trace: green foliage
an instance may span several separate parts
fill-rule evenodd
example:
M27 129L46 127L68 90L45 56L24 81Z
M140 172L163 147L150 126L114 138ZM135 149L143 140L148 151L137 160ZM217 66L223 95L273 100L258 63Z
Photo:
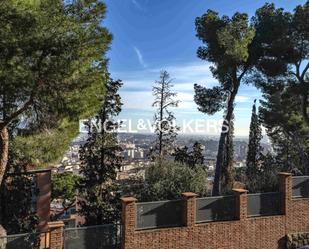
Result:
M35 189L32 188L33 175L29 175L25 174L25 168L19 164L15 164L10 167L14 170L5 176L0 193L0 197L1 223L5 228L8 234L15 234L32 232L36 231L39 220L36 214L36 201L34 204L32 201L33 195L36 195Z
M199 85L195 84L194 87L195 94L194 99L195 102L198 106L198 110L202 112L207 114L212 115L220 111L225 107L224 102L225 101L227 96L225 91L220 87L214 87L210 89L208 89Z
M135 179L134 184L129 187L125 186L123 192L127 195L133 195L140 201L150 201L167 200L180 199L182 192L193 192L201 196L205 196L207 193L207 171L205 167L199 166L192 168L188 165L170 161L157 162L146 170L145 180L141 179Z
M77 188L80 181L80 177L71 173L67 172L66 173L56 174L52 174L52 199L60 199L64 200L64 207L66 203L74 203L76 199L77 193Z
M254 41L254 45L259 52L260 58L255 65L258 71L253 79L265 94L267 101L263 102L262 118L276 150L283 160L286 160L288 168L297 167L307 174L309 173L309 152L308 148L309 130L308 104L309 90L308 84L309 82L309 30L308 32L309 22L308 16L309 10L309 2L307 1L304 5L300 5L295 8L293 12L287 12L280 8L276 8L274 4L265 4L262 8L258 9L254 18L254 24L257 35Z
M0 93L0 122L4 125L14 124L12 134L20 136L16 138L16 147L20 144L28 147L19 146L18 151L25 149L24 153L28 159L38 163L47 164L56 160L66 149L65 143L72 139L78 131L78 123L80 119L89 118L97 112L101 101L96 97L103 94L105 80L103 76L106 71L106 60L105 55L112 37L101 24L105 14L105 4L98 0L82 1L56 1L52 0L40 1L25 1L9 0L0 2L0 34L1 38L0 51L0 76L1 80ZM53 151L54 153L43 153L47 151ZM40 142L42 148L37 149ZM45 138L47 143L41 143ZM62 142L58 136L64 138Z
M226 16L220 17L217 13L209 9L205 14L200 17L196 18L196 25L197 37L206 45L199 48L197 53L199 58L206 60L215 64L211 69L214 75L224 87L224 90L230 90L233 86L232 81L235 72L233 70L238 69L238 67L244 67L248 66L249 60L249 52L248 48L252 41L255 33L253 27L248 24L248 18L247 14L235 13L232 18Z
M274 157L270 154L267 154L262 156L261 161L262 159L262 165L259 173L257 177L258 178L258 182L259 184L257 190L256 188L256 192L270 192L279 191L278 174L278 173L282 171L282 169Z
M188 147L187 146L181 147L176 148L174 154L173 154L175 162L177 162L188 165L189 166L192 168L196 167L197 165L201 165L200 166L204 164L204 160L203 151L204 149L202 144L196 141L193 145L191 151L188 151Z
M104 99L102 99L102 106L94 121L90 120L87 122L88 130L88 137L86 142L82 147L80 151L81 165L81 170L82 178L79 185L80 203L81 208L80 213L86 218L86 225L97 225L115 222L120 219L118 188L115 183L117 172L120 168L122 159L120 154L121 150L117 140L117 135L115 131L120 125L112 119L120 113L122 104L118 91L122 84L120 80L116 81L108 78L106 86L107 91Z
M260 179L257 179L258 174L260 170L262 148L260 144L262 137L262 131L261 126L259 120L258 114L256 110L256 102L255 100L252 109L249 138L248 150L246 162L246 174L247 178L246 182L246 186L249 191L252 192L256 191L256 187L259 183Z
M70 143L73 137L76 137L78 128L75 123L66 124L63 121L63 125L56 129L47 130L36 134L30 135L20 135L15 137L11 142L11 149L14 154L14 157L22 161L27 161L37 165L38 168L44 168L53 163L59 162L59 160L63 157L63 153L67 150Z
M232 169L233 154L229 151L229 146L232 142L232 137L229 131L232 127L234 108L236 95L244 77L253 67L253 58L251 54L255 52L251 44L255 35L255 28L249 23L248 14L236 13L230 18L227 16L220 17L216 11L208 10L205 14L197 18L195 23L198 38L205 44L199 48L197 54L199 58L206 60L212 64L211 69L213 76L218 80L220 85L210 89L194 84L195 94L194 99L200 111L206 114L211 115L224 109L225 113L219 143L216 163L215 176L212 194L219 195L222 186L232 185L232 172L228 171ZM222 177L222 173L227 174ZM222 179L225 183L221 184Z
M278 174L281 170L282 172L282 167L278 163L273 155L269 154L266 154L261 156L261 162L260 167L255 176L254 181L253 183L249 183L249 191L253 193L262 192L274 192L279 190L278 181Z
M298 97L293 91L293 83L275 79L276 80L269 81L261 87L264 99L261 103L260 112L260 118L272 143L276 156L276 160L285 171L291 171L297 169L305 173L308 163L309 141L308 137L309 129L302 117L302 115L299 109L300 101Z
M234 122L232 119L224 147L224 153L223 164L220 183L221 195L227 195L232 193L232 191L234 184L235 178L234 157L234 146L233 142L234 134Z
M219 30L217 34L219 43L225 50L226 55L230 56L234 60L240 62L246 62L249 57L248 46L254 38L255 30L252 26L248 28L247 24L248 20L248 16L245 14L236 13L232 18L232 21L223 28Z

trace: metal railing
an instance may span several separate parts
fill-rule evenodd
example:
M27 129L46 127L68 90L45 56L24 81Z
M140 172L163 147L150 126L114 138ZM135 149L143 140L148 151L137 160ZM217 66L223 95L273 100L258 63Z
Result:
M282 194L279 192L271 192L267 193L247 194L247 208L248 216L254 217L255 216L264 216L281 215L282 213Z
M292 178L292 196L298 198L309 198L309 176L297 176Z
M198 198L196 201L196 222L198 223L218 221L222 221L235 220L236 218L236 197L232 195L228 196L211 197L203 198Z
M121 249L122 227L120 224L106 224L108 225L103 225L84 227L73 228L69 228L64 230L64 249Z
M146 229L157 228L170 227L183 226L183 222L184 202L183 200L175 200L171 201L163 201L153 202L137 203L137 229Z
M0 244L4 249L49 249L50 232L45 232L43 233L28 233L11 235L3 236L5 237L0 237Z

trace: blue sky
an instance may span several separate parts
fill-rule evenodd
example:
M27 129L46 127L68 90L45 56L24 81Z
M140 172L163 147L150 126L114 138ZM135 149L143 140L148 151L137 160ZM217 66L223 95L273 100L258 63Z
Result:
M132 121L132 127L136 126L139 119L152 121L154 110L151 106L153 99L151 91L153 83L159 76L160 70L167 70L174 79L174 88L178 93L178 98L181 102L178 108L174 110L177 121L180 125L188 120L202 120L221 123L222 113L209 116L199 112L193 100L193 84L197 83L209 87L217 84L210 72L208 63L197 58L196 53L197 48L202 45L195 35L195 18L201 15L211 8L223 15L231 15L237 11L245 12L252 16L255 10L263 5L267 1L255 0L215 0L106 0L107 8L107 16L104 23L113 35L113 41L108 55L109 59L109 69L113 78L123 80L124 85L122 89L121 94L124 104L120 118ZM235 136L247 136L248 132L252 106L254 98L261 99L260 93L253 86L241 86L236 102L235 115ZM303 4L306 0L278 0L273 2L279 7L283 7L288 10L294 9L296 5ZM214 129L208 129L205 133L209 135L219 134Z

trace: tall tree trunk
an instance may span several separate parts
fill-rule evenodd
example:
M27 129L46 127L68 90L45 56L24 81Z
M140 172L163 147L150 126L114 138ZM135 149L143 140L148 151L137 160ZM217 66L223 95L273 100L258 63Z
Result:
M0 188L1 190L1 185L5 171L7 166L8 160L9 140L9 136L8 131L6 126L0 123ZM5 231L1 225L2 218L2 214L0 212L0 236L4 236L6 235ZM0 249L5 248L5 245L1 245L1 240L0 242ZM0 209L1 211L1 206Z
M308 175L309 173L309 163L308 156L306 154L306 152L305 152L303 147L301 147L300 150L301 158L304 169L304 175Z
M3 178L7 165L8 161L9 145L9 136L7 126L3 125L0 122L0 187L3 179Z
M164 99L165 83L164 78L162 84L162 85L160 105L160 123L159 140L159 154L161 158L163 155L163 140L162 142L163 138L163 133L162 129L163 113Z
M303 119L307 126L309 126L309 119L307 111L308 106L308 102L307 97L308 99L308 94L305 90L303 94L302 92L301 99L301 111Z
M235 87L231 93L228 100L227 106L227 110L226 114L225 119L222 126L219 142L217 156L216 162L215 175L212 192L212 196L216 196L220 195L220 182L222 169L224 158L224 149L228 132L226 129L226 127L230 128L230 124L233 116L235 98L237 94L239 86L238 82Z

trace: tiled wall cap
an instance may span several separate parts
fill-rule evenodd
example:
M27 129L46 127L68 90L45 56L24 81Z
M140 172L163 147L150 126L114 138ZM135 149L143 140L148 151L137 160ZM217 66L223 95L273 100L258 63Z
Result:
M185 192L183 193L182 194L183 197L188 197L186 198L191 197L195 197L198 195L192 192Z
M130 203L138 201L137 200L137 199L133 197L122 197L120 198L122 202L126 203Z
M235 188L232 190L236 193L247 193L248 191L249 190L243 189L239 189Z
M56 221L52 222L48 222L48 227L51 228L60 227L64 227L64 222L62 221Z
M277 174L284 176L291 176L293 174L291 173L284 172L280 172Z

